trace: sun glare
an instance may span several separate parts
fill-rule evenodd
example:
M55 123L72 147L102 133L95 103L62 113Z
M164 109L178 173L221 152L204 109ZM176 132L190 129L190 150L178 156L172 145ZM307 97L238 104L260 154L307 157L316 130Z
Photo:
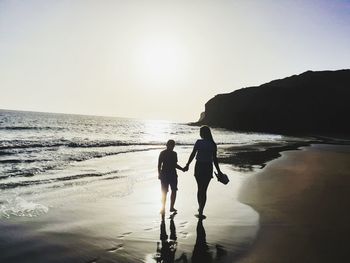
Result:
M179 59L177 55L178 51L175 47L158 45L146 48L148 49L144 54L143 58L144 65L148 72L155 75L171 75L175 73L179 65Z
M181 45L175 41L165 40L166 39L161 40L157 40L147 41L141 44L135 54L135 61L142 77L152 81L154 80L161 81L170 81L180 76L184 71L186 63L185 49Z
M158 120L149 120L144 122L144 130L143 139L150 142L158 142L156 143L162 142L164 145L168 138L167 137L171 131L171 127L169 123L170 122Z

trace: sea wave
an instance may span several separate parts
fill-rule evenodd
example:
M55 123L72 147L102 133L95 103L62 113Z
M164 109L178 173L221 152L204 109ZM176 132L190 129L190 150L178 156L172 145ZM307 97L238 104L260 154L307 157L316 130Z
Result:
M61 130L66 130L66 128L62 127L46 126L42 127L44 126L5 126L1 127L0 125L0 130L27 130L47 130L49 131L54 130L58 130L63 131Z
M11 199L9 199L5 202L0 205L0 219L1 217L5 218L9 218L13 216L20 217L36 217L46 213L50 210L49 209L48 207L42 204L36 203L32 201L28 201L23 198L17 196Z
M32 163L38 161L34 159L7 159L1 160L0 158L0 163L7 163L11 164L20 163ZM44 161L49 161L47 160L46 160Z
M120 154L145 151L160 149L160 147L153 147L151 148L133 149L129 149L121 151L103 152L87 152L86 154L76 155L71 156L68 160L70 161L74 161L78 162L85 161L90 159L101 158L108 156L110 156Z
M66 145L67 147L76 148L92 148L103 147L122 146L141 145L143 144L131 143L119 141L82 141L80 142L71 142Z
M47 141L43 140L39 141L23 140L2 140L0 143L0 150L1 155L11 154L11 152L6 152L6 150L16 149L37 148L51 148L56 147L79 148L102 148L106 147L129 146L159 146L164 144L164 142L150 142L146 143L134 142L121 141L113 140L109 141L105 140L97 141L82 141L60 140ZM191 143L186 143L180 142L176 145L185 146L194 145Z
M72 140L46 141L42 140L42 141L18 140L4 141L0 141L0 150L4 150L22 148L39 148L54 147L58 147L81 148L92 148L107 147L120 146L155 145L159 145L159 143L138 143L134 142L112 141L70 141Z
M35 180L31 180L16 182L4 183L0 183L0 188L1 190L17 188L18 187L32 186L35 185L50 184L58 182L63 182L67 181L72 182L76 180L88 178L99 177L102 179L118 179L122 177L121 175L111 177L107 177L105 176L117 174L120 170L113 170L111 171L106 172L84 173L78 174L59 177L48 179Z
M25 148L37 148L52 147L56 147L63 146L69 144L70 141L66 140L62 140L56 141L57 140L52 141L48 141L42 140L41 141L37 140L33 141L29 140L4 140L0 141L0 150L18 149Z
M103 151L83 152L73 153L58 160L52 157L54 159L48 160L47 158L43 159L6 159L0 160L0 164L7 165L10 167L5 174L0 175L0 180L6 179L10 177L32 177L39 174L53 170L59 170L63 169L73 162L79 162L121 154L127 153L138 152L160 149L160 147L143 147L136 149L135 148L121 149L114 151ZM22 164L29 164L32 166L27 166L23 167Z

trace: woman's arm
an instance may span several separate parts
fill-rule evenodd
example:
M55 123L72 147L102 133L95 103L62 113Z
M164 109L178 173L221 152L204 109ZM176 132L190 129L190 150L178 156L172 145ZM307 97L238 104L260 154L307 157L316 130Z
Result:
M176 164L176 169L178 169L182 171L185 171L185 169L180 166L181 165Z
M193 160L195 156L197 151L196 147L194 147L191 154L185 167L183 168L187 171L188 169L190 164Z
M213 153L213 162L218 174L222 173L219 166L217 156L217 147L215 144L215 149Z

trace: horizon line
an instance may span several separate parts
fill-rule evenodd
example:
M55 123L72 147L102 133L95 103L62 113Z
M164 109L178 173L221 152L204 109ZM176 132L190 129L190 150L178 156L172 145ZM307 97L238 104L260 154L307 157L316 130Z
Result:
M0 111L6 111L19 112L38 113L55 114L60 115L73 115L77 116L96 117L114 118L125 119L141 120L150 121L160 121L178 123L193 123L191 122L181 121L177 121L166 119L152 119L136 117L124 117L113 115L103 115L95 114L77 113L57 112L43 111L37 110L33 110L13 109L8 109L0 108Z

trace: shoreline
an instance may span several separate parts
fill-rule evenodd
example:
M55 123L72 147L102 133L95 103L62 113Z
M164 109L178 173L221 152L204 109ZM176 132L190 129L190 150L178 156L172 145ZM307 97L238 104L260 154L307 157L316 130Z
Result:
M350 183L350 179L347 175L350 170L350 145L313 144L298 151L283 152L282 157L269 162L265 168L249 178L242 187L239 198L240 201L253 207L260 215L260 227L257 238L251 248L237 261L241 263L266 262L347 262L350 258L347 247L350 231L348 224L350 218L350 214L347 210L347 202L350 198L348 187Z
M231 182L226 186L218 183L215 177L209 186L206 210L207 220L201 221L194 217L197 207L195 181L193 177L193 165L188 173L179 172L179 191L176 206L179 212L172 221L167 213L163 227L159 213L160 205L160 189L159 182L154 175L156 160L159 150L129 153L117 156L111 156L88 162L93 167L97 165L112 165L122 171L132 164L131 175L143 171L143 179L129 181L121 174L117 181L97 181L90 185L81 187L82 191L70 191L66 192L56 189L57 193L51 193L38 199L39 204L48 197L49 212L33 218L26 217L3 219L0 224L0 230L4 234L0 238L1 261L16 262L33 257L30 262L156 262L162 254L180 262L238 262L242 263L267 262L304 262L305 255L312 262L328 262L321 260L328 257L317 257L316 243L322 247L323 243L315 238L324 235L338 245L332 245L330 253L344 244L349 228L345 225L349 216L340 214L346 207L345 199L349 196L344 191L339 198L338 187L344 181L344 187L339 189L345 191L347 178L334 178L330 176L350 169L350 146L319 144L314 144L297 149L280 152L281 157L266 162L263 168L254 165L249 169L241 169L233 164L221 164L223 171L229 175ZM184 164L190 152L190 148L178 145L179 165ZM333 215L343 223L341 229L330 232L330 228L325 227L325 221L334 224L340 223L331 216ZM330 215L326 209L335 201L342 202L343 208L337 207ZM263 156L270 145L257 145L254 150ZM115 196L115 187L124 187L126 195ZM318 196L320 189L332 197L332 201L322 200L326 197ZM324 204L316 214L315 207L321 200ZM331 259L344 259L344 254L340 252ZM334 239L333 234L344 236L343 240ZM167 238L167 242L162 244L162 232ZM315 171L325 175L320 178L314 174ZM175 250L171 248L172 241L176 241ZM277 149L281 149L282 145L271 145ZM344 167L344 160L349 160L349 165ZM313 220L321 216L327 220ZM329 183L334 186L327 190Z
M179 172L179 191L175 207L180 211L173 220L166 214L164 227L159 213L161 204L160 183L156 176L156 162L159 150L144 152L137 152L103 158L89 162L92 166L99 165L116 165L122 171L132 164L130 174L134 178L130 185L120 173L120 179L114 180L97 181L88 185L82 185L78 190L74 187L64 190L58 188L36 197L36 203L49 207L48 212L35 217L12 217L1 220L0 230L3 234L0 238L0 261L13 262L81 262L156 262L160 255L170 260L177 259L189 262L201 262L208 259L214 262L232 262L248 249L255 238L258 228L258 214L250 207L237 201L238 193L240 186L247 176L235 170L229 165L222 165L222 170L232 175L231 182L226 186L214 180L210 184L208 192L208 200L205 211L207 219L199 220L194 216L197 212L196 183L193 174L194 164L188 173ZM190 153L191 148L177 147L180 164L184 164ZM125 195L116 197L115 192L116 187L125 187ZM167 245L176 237L176 250L167 249ZM162 244L161 234L165 228L168 243ZM143 179L137 180L138 171L143 171ZM169 206L169 196L168 194L167 211Z

